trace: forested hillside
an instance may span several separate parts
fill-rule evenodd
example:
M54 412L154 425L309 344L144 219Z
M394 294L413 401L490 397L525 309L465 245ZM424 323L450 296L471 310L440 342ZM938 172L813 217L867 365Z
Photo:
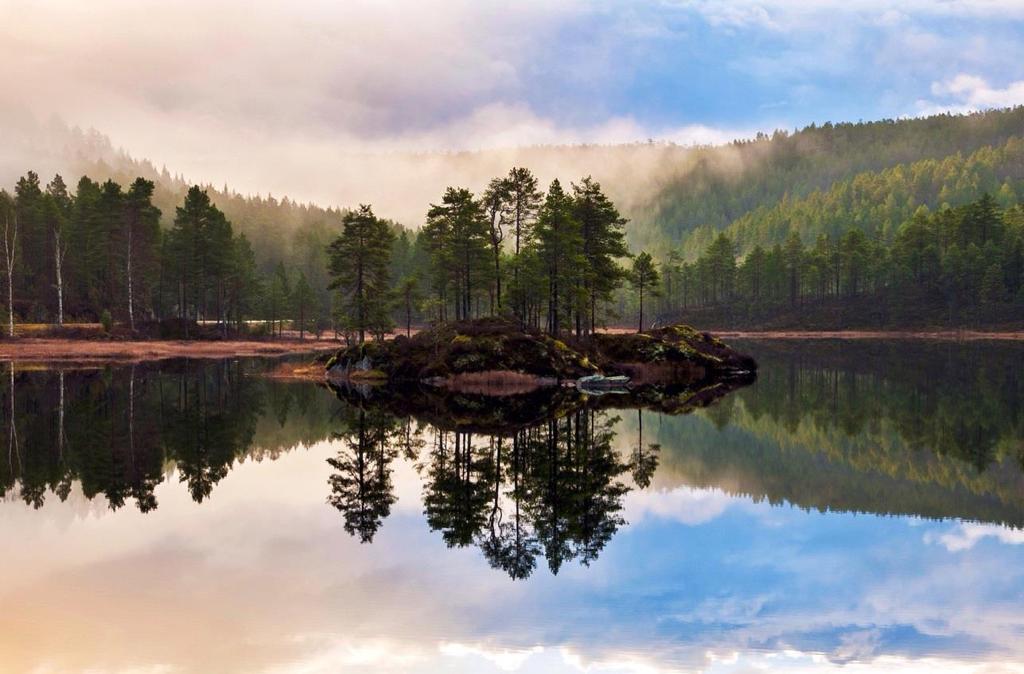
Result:
M874 122L814 125L793 133L780 131L720 147L695 149L684 169L669 172L643 204L624 210L633 222L631 244L662 254L681 243L691 256L713 238L715 232L759 209L770 209L780 202L793 202L864 172L871 172L928 159L943 160L959 154L969 155L986 146L1003 146L1011 137L1024 135L1024 107L965 115L942 115L917 119L886 120ZM872 195L883 204L888 195L880 189ZM872 217L868 214L853 213L852 217ZM968 200L981 195L975 192Z
M809 243L822 234L837 238L853 227L868 235L888 242L897 235L900 225L910 220L920 206L935 210L950 206L959 206L975 200L987 192L1003 207L1015 205L1024 185L1024 139L1014 136L1002 145L984 147L969 155L955 154L942 158L897 165L878 172L865 172L835 183L825 190L817 190L802 198L785 197L773 205L759 207L731 223L724 231L735 241L740 253L745 255L756 245L768 246L782 242L794 231ZM694 236L688 240L687 252L697 252L700 237Z

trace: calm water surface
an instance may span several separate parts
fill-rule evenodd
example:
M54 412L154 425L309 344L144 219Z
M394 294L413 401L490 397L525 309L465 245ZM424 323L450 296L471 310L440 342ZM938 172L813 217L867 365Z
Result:
M261 361L197 361L57 371L19 363L2 371L0 456L0 535L4 542L0 581L0 672L235 673L574 671L623 672L702 671L1023 671L1024 662L1024 344L747 342L740 345L762 362L758 381L692 413L673 416L634 409L582 409L515 429L488 429L517 402L488 407L470 400L446 417L443 406L415 418L344 402L324 387L264 379Z

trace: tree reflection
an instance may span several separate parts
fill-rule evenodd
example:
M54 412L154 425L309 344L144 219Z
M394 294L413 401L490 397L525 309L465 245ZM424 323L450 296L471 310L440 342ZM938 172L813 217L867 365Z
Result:
M391 482L391 463L397 456L420 457L412 445L428 449L418 468L424 481L423 494L426 522L451 547L478 546L491 566L516 579L528 578L536 567L538 555L543 554L553 574L573 559L589 566L622 524L622 498L629 488L620 479L630 468L612 447L617 416L582 408L561 418L553 418L540 425L516 430L512 435L484 434L428 427L424 441L420 427L413 431L413 421L354 406L346 414L347 431L338 435L343 444L338 456L327 461L335 471L329 479L331 490L329 502L344 514L345 530L363 542L371 542L395 500Z
M344 515L346 532L359 538L362 543L372 542L373 538L396 499L393 490L391 464L400 452L396 441L404 437L399 434L399 424L395 418L380 411L368 411L349 407L346 411L348 431L334 435L344 443L337 456L326 460L335 471L329 478L331 492L327 501Z
M240 361L180 361L150 365L47 371L6 367L4 386L0 387L8 461L0 461L0 493L16 492L29 506L42 507L49 493L64 501L76 482L87 499L103 494L112 510L131 502L143 513L157 508L156 488L174 471L196 502L206 500L235 463L259 446L269 447L267 439L257 440L257 430L266 415L266 399L285 400L289 394L278 389L294 386L251 376L257 365ZM272 427L282 428L273 441L287 447L326 436L334 398L322 393L313 402L303 401L301 411L276 409Z
M660 444L650 443L645 448L643 438L643 410L637 410L637 442L630 456L630 468L634 482L641 488L646 488L650 483L657 468L659 461Z

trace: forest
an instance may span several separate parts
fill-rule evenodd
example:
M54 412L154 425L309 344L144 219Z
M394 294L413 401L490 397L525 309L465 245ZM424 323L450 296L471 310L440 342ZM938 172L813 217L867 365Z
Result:
M556 179L545 194L528 168L513 168L506 177L494 179L479 198L464 188L450 187L427 211L425 225L416 233L376 216L369 204L340 213L333 237L316 238L305 263L288 266L280 258L268 269L258 263L253 244L198 185L188 189L166 227L161 209L154 204L154 182L137 177L127 189L110 179L101 184L83 176L73 195L59 174L44 186L33 171L19 180L12 195L0 193L8 334L15 336L15 320L63 325L77 321L99 321L109 333L116 321L133 332L156 323L160 336L197 336L200 325L224 335L231 331L282 332L286 322L301 332L321 333L329 327L352 338L381 337L401 320L408 330L413 322L457 320L503 313L518 316L522 322L557 333L568 328L585 335L603 324L614 293L632 276L621 262L627 259L623 218L597 182L586 177L566 191ZM654 283L651 259L645 257L640 289Z
M510 314L527 326L581 337L601 327L686 321L706 328L1020 327L1022 314L1024 153L1024 107L974 114L807 127L710 148L653 148L669 164L640 197L625 198L628 183L604 185L591 176L566 184L555 178L543 189L536 173L520 166L477 187L450 186L423 208L422 222L400 223L375 215L373 207L329 208L191 184L142 162L92 166L101 180L83 176L73 187L56 175L47 183L31 171L0 196L1 262L8 335L16 330L11 324L97 322L138 334L177 336L238 332L281 334L286 327L319 336L326 331L356 339L431 322ZM631 158L644 150L630 145Z
M727 232L721 232L694 261L685 261L680 254L670 254L662 267L663 285L659 305L663 321L685 316L703 326L815 327L819 328L935 326L1019 325L1024 307L1024 208L1019 203L1005 209L987 192L974 202L933 211L923 205L887 236L851 227L841 234L819 233L811 244L805 244L797 230L790 229L783 242L766 247L756 244L741 257L741 244Z

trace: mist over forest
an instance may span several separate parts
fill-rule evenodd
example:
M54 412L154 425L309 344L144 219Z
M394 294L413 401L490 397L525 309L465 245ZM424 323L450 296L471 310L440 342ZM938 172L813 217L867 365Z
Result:
M736 300L763 305L762 292L743 280L740 265L755 250L758 256L796 237L808 249L826 237L838 247L843 236L854 230L887 250L914 217L964 206L990 194L999 209L1013 209L1024 191L1024 107L965 114L943 114L922 118L814 125L795 131L777 130L721 145L686 146L663 142L599 145L557 145L456 152L342 154L318 172L325 185L312 185L310 191L337 195L336 200L314 203L271 192L243 193L228 180L211 183L208 176L184 176L153 158L137 157L103 132L72 127L54 118L43 123L29 113L7 110L0 122L0 140L7 150L0 161L0 184L11 186L30 169L45 183L58 172L72 189L82 175L100 183L111 180L127 188L138 176L154 182L152 204L161 211L161 226L168 229L190 186L198 183L239 234L250 242L258 270L268 277L283 268L305 277L326 313L330 302L325 248L340 230L343 215L361 204L372 204L375 214L407 233L405 246L410 247L429 210L448 186L459 186L481 195L490 180L516 166L530 168L543 188L556 178L567 186L591 175L626 220L626 241L631 252L648 251L661 268L665 284L657 312L666 318ZM837 260L832 281L815 280L809 257L800 262L800 279L781 270L772 301L795 305L794 297L844 296L849 285ZM988 293L1013 305L1021 283L1013 258L1003 262L1004 286ZM988 267L982 260L985 241L977 241L977 278L963 281L959 298L979 295ZM635 310L629 294L620 294L610 315L623 318ZM713 311L705 317L713 324L730 324L734 312ZM943 286L933 315L950 308L949 288ZM1009 255L1016 254L1018 224L1010 224ZM856 273L889 279L889 268ZM731 259L723 272L711 260ZM948 281L935 272L935 289ZM409 270L395 268L396 276L405 276Z

